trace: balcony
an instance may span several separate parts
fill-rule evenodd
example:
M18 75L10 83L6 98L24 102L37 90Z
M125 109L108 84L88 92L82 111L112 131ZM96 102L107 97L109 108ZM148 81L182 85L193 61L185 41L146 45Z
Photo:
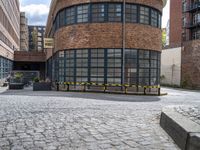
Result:
M184 29L185 28L189 29L200 28L200 20L194 23L192 22L193 23L189 22L191 23L187 23L184 25Z
M191 4L190 4L185 7L183 11L186 12L194 12L198 10L200 10L200 2L197 3Z

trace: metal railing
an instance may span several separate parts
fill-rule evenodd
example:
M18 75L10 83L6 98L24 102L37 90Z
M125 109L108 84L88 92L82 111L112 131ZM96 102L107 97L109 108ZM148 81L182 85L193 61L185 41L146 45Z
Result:
M183 27L186 28L191 28L200 27L200 19L199 21L194 23L193 21L190 22L185 24Z
M187 12L195 10L199 8L200 8L200 3L192 3L194 4L189 4L184 8L183 9L184 12Z

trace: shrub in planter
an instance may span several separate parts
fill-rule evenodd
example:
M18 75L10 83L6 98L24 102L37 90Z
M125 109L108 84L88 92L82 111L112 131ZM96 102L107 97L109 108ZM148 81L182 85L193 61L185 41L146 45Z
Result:
M20 89L23 89L24 87L23 78L23 74L21 73L16 73L14 77L12 78L10 78L9 89L18 89L16 90Z
M40 79L37 77L36 76L33 80L34 83L39 83Z
M39 81L39 78L35 78L34 80L33 87L33 91L51 91L51 83L49 82Z

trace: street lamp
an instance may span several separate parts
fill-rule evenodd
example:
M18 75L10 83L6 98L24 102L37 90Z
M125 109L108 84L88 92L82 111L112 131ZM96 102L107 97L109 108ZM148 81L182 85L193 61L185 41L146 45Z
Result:
M125 14L126 10L126 0L123 0L123 16L122 31L122 49L123 55L122 62L123 60L122 65L123 65L122 68L122 84L126 83L125 82L125 56L126 42L126 12Z

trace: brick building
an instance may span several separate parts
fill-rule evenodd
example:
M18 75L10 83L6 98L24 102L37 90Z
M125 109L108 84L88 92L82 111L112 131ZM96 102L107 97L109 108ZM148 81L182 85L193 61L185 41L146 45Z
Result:
M71 0L67 1L63 0L52 0L51 7L48 19L46 31L46 37L53 37L55 42L55 47L53 51L53 58L51 51L47 51L47 75L48 77L61 82L65 81L74 82L90 82L106 84L110 83L114 84L147 85L160 85L160 57L162 45L161 42L161 19L163 6L166 4L166 1L158 0L134 0L134 2L131 0L106 0L102 1L98 0L94 0L89 2L86 0Z
M183 35L182 60L182 81L185 86L190 87L196 89L196 88L200 89L200 8L200 1L198 0L183 0Z
M12 69L14 56L14 51L19 50L20 42L20 18L19 1L17 0L1 0L0 3L0 82L7 77Z
M29 51L36 51L40 52L43 51L44 47L44 41L43 41L45 33L45 26L28 26L29 36Z
M184 87L196 89L200 89L200 75L199 77L200 71L200 1L198 0L172 0L170 3L170 39L169 48L173 48L175 51L176 49L178 54L179 53L179 49L181 49L181 55L177 55L181 57L179 60L181 60L180 64L182 65L178 65L175 67L180 67L181 75L180 78L180 85ZM177 61L177 56L170 55L173 57ZM169 69L172 71L168 74L172 74L174 71L173 69ZM165 67L164 65L169 62L164 62L162 66ZM172 49L166 49L165 51L170 50ZM173 64L173 66L175 65L177 64ZM171 68L173 67L168 66ZM163 55L165 54L164 52Z
M169 36L169 43L170 47L181 47L182 37L182 0L171 0L170 3L170 28L169 33L170 31Z
M29 49L29 40L28 25L28 18L27 20L25 12L21 12L20 15L20 51L28 51Z

